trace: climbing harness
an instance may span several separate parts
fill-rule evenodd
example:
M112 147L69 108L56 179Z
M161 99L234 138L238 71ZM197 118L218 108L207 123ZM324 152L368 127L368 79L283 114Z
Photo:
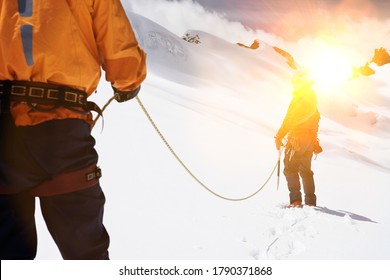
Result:
M152 118L144 105L138 96L135 96L136 100L149 121L166 146L179 163L193 179L197 182L206 190L215 196L228 201L242 201L247 200L251 198L260 192L267 184L278 167L280 168L280 157L281 153L280 151L278 160L272 170L270 174L263 184L253 193L247 196L239 198L230 198L219 194L214 191L210 188L204 183L196 176L192 172L188 167L177 154L173 149L159 129ZM102 109L102 113L115 97L115 96L111 97ZM95 124L99 116L95 119L93 124Z
M61 106L66 108L86 115L91 110L101 114L100 108L94 103L87 100L87 94L83 91L70 87L39 82L21 81L0 80L0 87L1 112L9 112L9 105L10 101L25 102L30 105L33 110L46 112L51 111ZM39 108L38 105L49 105L53 107L47 109Z

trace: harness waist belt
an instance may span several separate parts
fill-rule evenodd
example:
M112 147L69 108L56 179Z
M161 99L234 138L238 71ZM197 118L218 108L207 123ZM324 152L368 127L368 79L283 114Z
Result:
M0 98L4 101L8 100L26 102L30 104L36 103L37 104L70 107L80 107L87 111L93 110L101 114L101 110L95 103L87 101L88 94L83 91L75 89L70 87L39 82L21 81L11 81L8 80L4 81L0 81Z

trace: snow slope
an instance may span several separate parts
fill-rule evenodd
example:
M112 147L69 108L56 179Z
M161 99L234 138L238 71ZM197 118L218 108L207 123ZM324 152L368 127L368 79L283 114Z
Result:
M339 94L323 95L319 97L322 116L319 135L324 151L313 163L319 208L283 209L289 198L284 176L277 191L275 175L261 192L249 200L238 202L225 201L212 195L190 177L171 154L150 124L135 100L124 104L112 103L105 112L103 132L99 122L94 130L103 176L101 183L107 197L105 223L111 236L110 254L112 259L252 260L257 259L390 259L390 214L388 210L390 169L390 145L388 141L390 122L390 87L388 79L390 68L384 65L375 76L351 81L347 90ZM256 191L268 177L277 160L273 137L282 121L291 97L290 79L293 72L284 59L263 41L257 50L246 49L206 33L192 30L188 33L200 36L201 44L190 44L147 18L128 12L140 43L148 53L148 77L142 87L140 98L169 143L195 175L215 192L228 197L244 197ZM40 218L38 259L61 259ZM110 86L103 80L94 99L102 106L111 94ZM357 96L356 89L364 93Z

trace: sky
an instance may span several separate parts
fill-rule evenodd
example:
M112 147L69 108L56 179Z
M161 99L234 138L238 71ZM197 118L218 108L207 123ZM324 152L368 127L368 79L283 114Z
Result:
M233 43L243 43L249 45L256 39L281 48L291 53L297 62L306 66L316 62L313 58L342 57L348 60L349 68L352 65L360 67L372 58L375 49L382 47L390 49L390 1L344 0L332 0L324 1L300 0L290 1L276 0L272 1L256 0L147 0L140 1L132 0L121 0L126 9L148 18L163 26L176 35L181 37L189 30L197 30L204 31Z
M222 22L229 22L233 27L229 28L233 34L239 29L238 24L248 31L258 32L264 31L289 41L295 41L306 36L314 36L326 32L334 32L339 33L340 29L350 32L347 27L352 24L354 28L364 27L368 29L378 27L378 25L390 26L390 1L346 0L298 0L294 1L284 0L267 1L263 0L148 0L141 1L128 0L122 0L123 3L135 11L152 19L177 32L188 27L193 28L197 27L201 29L206 28L216 33L220 32ZM369 23L369 28L365 26Z
M347 18L351 20L358 21L369 17L378 20L384 20L390 17L390 1L345 0L344 1L336 0L300 0L296 1L280 0L269 1L265 0L256 1L252 0L215 0L211 1L207 0L194 0L208 10L225 14L230 20L241 21L244 25L254 29L262 29L268 32L275 33L288 39L297 39L303 34L314 34L321 29L327 28L331 29L334 27L334 23ZM290 24L292 20L296 24Z

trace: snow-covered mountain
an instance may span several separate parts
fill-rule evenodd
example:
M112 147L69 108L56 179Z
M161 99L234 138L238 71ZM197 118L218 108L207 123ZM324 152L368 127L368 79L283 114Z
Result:
M94 131L104 176L101 182L107 197L105 222L112 239L110 252L113 259L372 259L388 259L390 255L390 214L388 210L390 169L390 145L388 141L390 124L390 85L388 79L390 67L383 66L375 76L352 80L344 93L319 96L321 119L319 137L324 150L313 163L319 208L287 209L281 207L289 201L284 176L277 191L275 175L264 189L251 199L240 202L226 201L214 196L195 181L174 158L150 124L135 100L124 104L112 103L105 113L105 125L102 133L98 123ZM259 38L259 49L248 49L201 31L190 30L182 36L197 36L198 44L189 42L142 16L127 12L140 43L147 52L148 75L139 96L157 125L175 151L197 177L214 191L226 197L244 197L256 191L270 174L277 160L273 137L282 121L291 97L290 79L294 71L274 48ZM61 258L41 222L38 258L43 259ZM101 105L111 96L110 86L103 80L94 99ZM355 95L355 89L366 89L364 95Z

